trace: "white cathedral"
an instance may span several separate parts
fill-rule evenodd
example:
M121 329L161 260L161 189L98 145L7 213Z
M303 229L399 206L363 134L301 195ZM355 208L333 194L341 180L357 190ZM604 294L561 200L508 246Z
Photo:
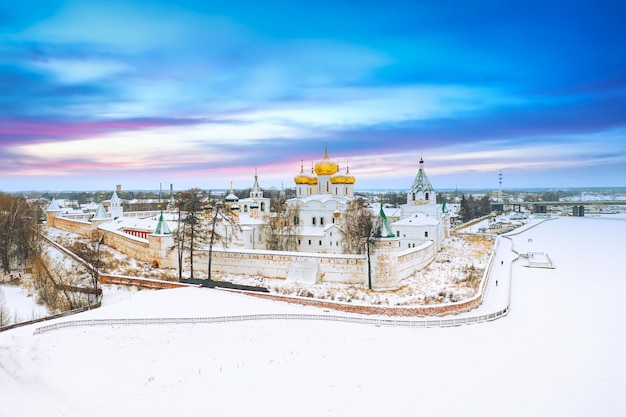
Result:
M355 198L354 192L355 176L351 175L348 166L342 171L337 163L329 158L327 147L322 159L312 164L310 174L305 173L302 161L299 173L294 178L296 197L288 200L286 204L300 208L295 230L299 252L306 252L337 254L342 253L342 215L348 202ZM381 207L377 202L370 202L372 213L379 216L382 212L389 221L391 232L397 237L400 250L415 248L428 241L433 241L437 250L441 249L443 240L449 235L450 221L444 205L436 203L436 193L424 171L424 160L420 158L418 172L407 193L407 203L397 207ZM254 181L249 198L238 199L232 191L224 200L233 210L238 212L238 222L241 229L240 238L235 242L237 246L249 249L265 249L263 230L265 216L270 215L270 199L264 196L255 171Z

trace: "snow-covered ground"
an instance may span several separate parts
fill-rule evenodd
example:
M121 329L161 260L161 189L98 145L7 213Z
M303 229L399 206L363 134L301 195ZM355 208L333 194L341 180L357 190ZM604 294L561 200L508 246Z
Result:
M494 236L461 234L451 236L444 241L441 250L434 261L424 269L402 281L400 288L390 291L370 291L362 284L353 285L323 282L311 285L280 279L265 278L259 275L237 275L225 273L212 273L212 279L231 282L238 284L265 287L272 293L293 296L300 296L365 305L400 306L421 306L457 302L473 298L477 293L479 280L472 282L469 278L473 273L479 278L483 275L493 248ZM107 273L177 281L178 271L173 269L154 269L111 248L103 245L101 249L102 266L101 271ZM78 241L89 242L86 238L79 235L53 228L46 230L48 237L70 249ZM204 277L205 271L199 271L196 265L196 277ZM184 277L189 278L188 268L182 272ZM64 260L59 258L57 263L70 262L69 258ZM82 268L74 268L78 272Z
M34 336L38 324L0 333L0 416L97 416L130 415L169 416L241 415L282 416L418 416L623 416L626 412L626 361L622 360L626 345L626 304L622 301L626 290L623 250L626 233L626 215L550 219L512 238L517 252L547 252L556 269L527 268L523 259L495 272L501 283L493 292L506 289L502 283L512 270L512 309L508 316L495 321L458 327L421 329L310 321L266 321L213 324L106 326L68 328ZM266 301L215 290L190 288L158 291L106 290L104 307L65 319L148 317L183 317L280 312L318 312L313 308Z
M18 285L0 284L0 306L4 306L6 315L5 320L7 325L40 318L48 316L51 314L47 308L37 303L35 298L29 290Z

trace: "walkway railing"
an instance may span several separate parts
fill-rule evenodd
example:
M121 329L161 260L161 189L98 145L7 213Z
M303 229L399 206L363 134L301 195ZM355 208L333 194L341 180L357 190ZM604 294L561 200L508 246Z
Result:
M450 319L407 319L379 318L333 315L297 314L288 313L241 315L206 317L182 318L133 318L74 320L57 323L37 328L33 334L41 334L51 331L71 327L108 326L133 325L157 325L206 324L247 321L272 320L294 320L325 321L362 324L380 326L421 328L436 327L451 327L494 320L507 314L509 310L508 305L504 310L479 316Z

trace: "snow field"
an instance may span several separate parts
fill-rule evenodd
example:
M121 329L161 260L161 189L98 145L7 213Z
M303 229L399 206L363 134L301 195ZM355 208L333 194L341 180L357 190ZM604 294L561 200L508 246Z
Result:
M622 394L626 385L626 362L622 358L626 342L625 312L626 277L620 272L624 269L623 244L626 233L626 216L558 218L513 237L516 251L542 251L548 253L555 265L555 270L526 268L523 260L513 263L512 308L508 316L492 322L451 328L420 329L380 327L327 322L293 321L240 322L205 325L101 326L64 329L34 336L35 325L0 333L0 416L104 416L137 414L155 416L257 415L264 416L418 416L556 416L624 416L626 403ZM104 307L67 319L131 317L172 317L283 312L322 312L313 308L272 302L212 290L189 289L136 292L106 290Z

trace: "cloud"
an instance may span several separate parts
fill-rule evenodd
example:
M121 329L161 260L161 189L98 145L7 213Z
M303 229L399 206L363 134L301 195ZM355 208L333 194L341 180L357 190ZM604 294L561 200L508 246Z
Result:
M552 166L561 173L580 165L593 166L595 176L623 161L626 97L624 74L626 55L620 50L624 31L618 5L569 3L567 16L553 3L537 2L503 5L454 3L454 7L444 7L435 2L384 4L366 1L356 5L325 1L275 7L239 2L211 3L182 0L178 3L133 1L89 2L48 2L40 7L17 5L8 13L0 12L0 37L0 173L13 176L64 175L118 175L137 176L174 175L180 178L234 176L238 169L249 174L253 166L266 167L273 178L296 175L301 161L319 160L328 140L331 154L360 174L361 184L399 176L413 177L422 153L434 175L467 177L509 167L519 173L546 172Z

